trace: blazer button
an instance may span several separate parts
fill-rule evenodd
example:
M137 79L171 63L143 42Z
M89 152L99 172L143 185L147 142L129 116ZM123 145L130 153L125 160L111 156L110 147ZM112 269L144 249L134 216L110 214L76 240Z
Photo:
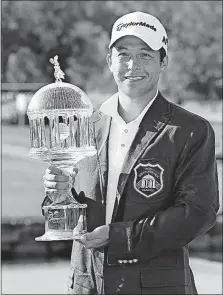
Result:
M127 260L123 260L123 263L127 263L129 261Z
M133 259L133 262L136 263L138 262L138 259Z
M118 261L120 264L124 262L122 260L118 260Z
M133 260L129 260L129 263L133 263Z

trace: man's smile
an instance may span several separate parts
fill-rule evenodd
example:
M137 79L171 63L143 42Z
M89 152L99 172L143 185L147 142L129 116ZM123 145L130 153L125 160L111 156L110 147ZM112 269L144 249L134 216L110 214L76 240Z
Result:
M126 79L130 81L135 81L142 80L146 77L144 76L125 76L125 80Z

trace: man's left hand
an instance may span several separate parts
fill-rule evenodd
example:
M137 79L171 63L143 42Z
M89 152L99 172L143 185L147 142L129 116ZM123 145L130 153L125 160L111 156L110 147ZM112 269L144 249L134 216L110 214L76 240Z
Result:
M82 235L79 241L88 249L93 248L98 248L106 246L108 244L109 236L109 227L108 225L104 225L99 227L98 227L91 232Z

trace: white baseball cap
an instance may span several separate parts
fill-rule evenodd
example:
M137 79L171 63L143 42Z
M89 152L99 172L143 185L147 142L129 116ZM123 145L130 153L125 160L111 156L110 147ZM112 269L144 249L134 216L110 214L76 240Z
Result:
M116 20L114 24L112 29L111 40L109 45L109 49L119 38L129 35L138 37L154 50L158 50L163 47L167 53L168 45L168 41L167 34L165 29L159 20L155 17L147 13L137 11L125 15Z

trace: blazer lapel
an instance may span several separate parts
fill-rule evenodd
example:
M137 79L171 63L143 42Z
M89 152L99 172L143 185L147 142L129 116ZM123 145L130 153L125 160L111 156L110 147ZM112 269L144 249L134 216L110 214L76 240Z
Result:
M128 152L123 165L122 171L120 175L118 184L116 198L117 196L118 205L123 192L130 173L137 160L138 160L147 148L151 145L155 138L169 121L170 113L170 103L165 99L162 96L159 91L158 96L151 107L145 115L139 127L139 130L136 135ZM113 215L113 221L115 217L119 206L117 206Z
M104 203L106 199L107 186L108 176L108 137L110 129L111 119L112 118L104 114L99 110L92 115L93 128L94 132L95 143L97 151L97 158L99 170L100 182L100 187L103 198Z

